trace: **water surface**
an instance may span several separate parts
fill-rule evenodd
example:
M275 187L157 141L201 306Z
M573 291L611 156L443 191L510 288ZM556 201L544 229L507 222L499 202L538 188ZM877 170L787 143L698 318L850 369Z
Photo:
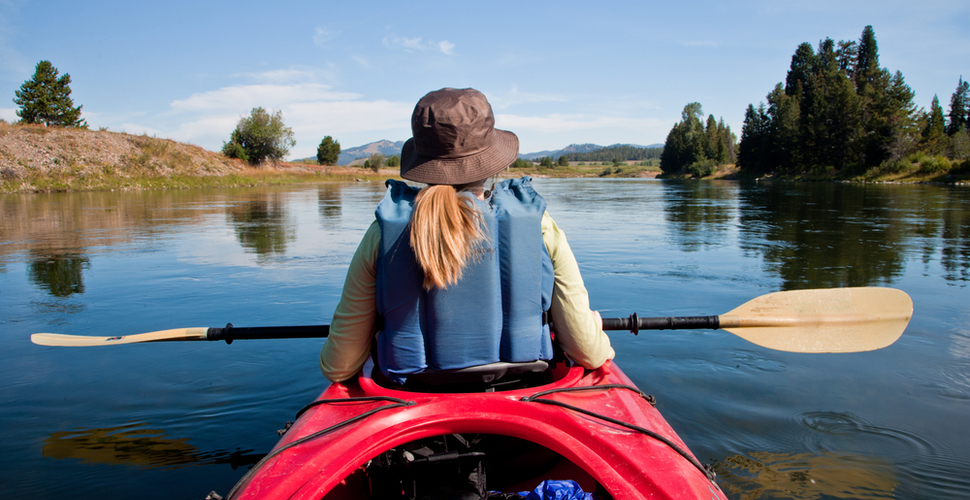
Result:
M867 353L809 355L769 351L721 331L610 332L619 364L644 391L656 395L661 411L702 462L715 464L722 488L733 498L970 498L970 440L965 433L970 395L970 188L920 185L756 184L638 180L542 180L534 182L577 255L594 307L607 317L722 314L757 296L779 290L857 286L893 286L912 295L916 313L905 335L891 347ZM253 461L279 439L275 431L327 385L315 364L322 340L166 343L94 348L48 348L29 343L30 333L50 332L85 335L119 335L190 326L328 324L351 257L384 190L377 182L295 187L148 192L5 195L0 200L0 362L3 439L0 443L0 495L4 498L203 498L211 489L225 494Z

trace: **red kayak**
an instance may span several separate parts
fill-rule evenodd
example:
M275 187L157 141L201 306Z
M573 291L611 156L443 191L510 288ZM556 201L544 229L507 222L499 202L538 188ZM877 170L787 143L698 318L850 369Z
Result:
M518 498L512 493L530 491L548 480L570 480L582 491L603 499L683 498L726 499L714 480L714 474L698 462L653 405L653 397L643 394L612 362L592 371L558 362L546 375L550 379L545 385L490 392L457 393L424 393L379 385L366 368L356 380L331 385L318 399L303 409L275 448L238 483L226 499L261 499L494 498Z

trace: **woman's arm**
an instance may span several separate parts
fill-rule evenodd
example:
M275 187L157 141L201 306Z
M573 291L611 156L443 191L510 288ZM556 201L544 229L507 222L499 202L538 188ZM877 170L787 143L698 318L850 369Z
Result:
M602 323L598 314L590 310L588 295L577 263L564 234L546 212L542 219L542 227L543 239L553 264L555 279L551 307L553 326L557 341L567 355L575 362L587 368L596 369L616 354L610 344L609 338L602 329Z
M333 382L341 382L354 376L361 368L370 354L371 343L375 333L376 307L376 263L380 242L380 229L376 220L368 229L351 261L345 281L340 301L337 306L331 323L329 336L320 353L320 368L327 379Z

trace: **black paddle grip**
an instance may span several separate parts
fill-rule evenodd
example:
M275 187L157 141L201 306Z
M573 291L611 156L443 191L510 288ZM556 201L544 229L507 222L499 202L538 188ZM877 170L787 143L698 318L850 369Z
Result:
M634 313L628 318L603 318L603 330L628 330L636 335L641 330L688 329L719 329L719 316L667 317L658 317L640 318Z
M234 340L279 339L310 338L323 338L328 336L329 330L329 325L296 326L242 327L235 327L230 323L224 328L209 327L207 331L206 338L211 341L224 340L230 345Z

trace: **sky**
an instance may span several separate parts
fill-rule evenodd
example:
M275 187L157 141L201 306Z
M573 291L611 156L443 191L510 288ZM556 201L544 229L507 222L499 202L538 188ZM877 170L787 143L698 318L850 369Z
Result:
M37 63L44 59L71 76L72 98L91 128L174 139L218 152L240 119L257 107L280 112L297 139L288 159L312 157L324 136L330 135L346 149L379 140L402 141L410 137L410 113L424 94L445 87L473 87L484 93L494 109L497 127L517 133L521 154L561 149L571 144L661 144L688 102L700 102L705 115L723 119L740 138L745 108L759 103L785 76L796 48L805 41L816 47L821 39L858 40L866 25L874 26L881 66L901 73L916 95L914 104L927 109L936 94L945 111L961 77L970 79L970 3L966 0L816 0L796 3L782 0L690 1L557 1L531 0L476 2L385 1L211 1L0 0L0 98L0 118L16 122L15 90L32 77Z

